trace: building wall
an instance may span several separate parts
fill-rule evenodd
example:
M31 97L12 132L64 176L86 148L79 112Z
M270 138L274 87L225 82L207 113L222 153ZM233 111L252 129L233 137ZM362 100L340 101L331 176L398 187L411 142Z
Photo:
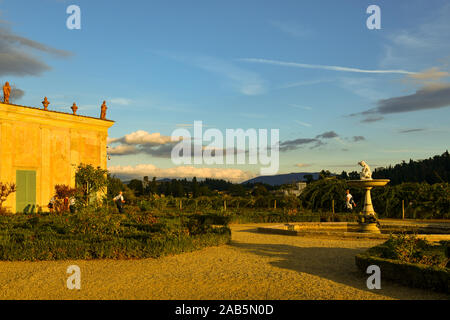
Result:
M75 170L80 163L89 164L106 169L107 165L106 142L109 128L115 123L112 121L80 116L64 113L0 103L0 182L6 183L11 182L16 184L16 170L36 170L36 199L37 205L46 207L50 199L54 194L54 186L61 183L75 187ZM4 205L12 211L16 212L16 194L12 193Z

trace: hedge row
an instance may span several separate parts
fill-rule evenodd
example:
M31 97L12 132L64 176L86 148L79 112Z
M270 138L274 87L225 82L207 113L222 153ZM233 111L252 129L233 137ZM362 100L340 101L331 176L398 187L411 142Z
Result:
M365 273L369 265L376 265L380 267L382 279L388 279L401 284L408 286L427 289L431 289L447 293L450 293L450 270L447 268L444 269L431 266L426 266L418 264L408 263L401 262L397 260L385 259L364 253L356 256L355 259L355 263L360 270Z
M441 241L440 244L432 244L425 240L417 237L416 235L399 234L393 235L384 243L374 247L355 257L356 264L361 271L366 272L368 266L373 265L380 267L381 273L381 277L387 279L409 286L428 289L450 293L450 266L449 253L450 241Z
M185 216L179 217L155 218L147 214L130 216L124 215L98 215L85 213L71 216L46 216L42 217L20 216L0 217L0 260L18 261L31 260L90 259L116 259L139 258L152 258L196 250L205 247L228 243L231 238L231 231L226 225L214 226L209 221L196 217Z

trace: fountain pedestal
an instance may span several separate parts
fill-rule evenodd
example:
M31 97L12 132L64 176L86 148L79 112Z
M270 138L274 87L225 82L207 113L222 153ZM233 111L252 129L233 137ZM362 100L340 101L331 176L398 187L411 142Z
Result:
M360 180L352 180L348 181L348 185L355 187L362 188L365 190L364 207L363 205L362 215L359 221L359 232L372 233L381 233L377 225L378 225L377 216L372 205L371 194L370 192L373 187L383 187L391 180L387 179L362 179Z

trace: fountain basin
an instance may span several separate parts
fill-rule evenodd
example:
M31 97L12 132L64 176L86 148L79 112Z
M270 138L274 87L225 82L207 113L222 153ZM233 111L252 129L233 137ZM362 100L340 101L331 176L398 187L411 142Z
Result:
M356 222L303 222L282 224L258 227L257 231L260 233L310 237L326 238L331 239L374 239L387 240L391 233L417 233L419 238L423 238L429 241L433 241L450 240L450 221L434 222L416 221L412 221L381 219L380 222L381 223L380 232L376 233L366 232L360 232L360 224Z
M349 180L347 183L351 186L362 188L366 188L381 187L385 186L386 184L390 182L390 180L388 179L373 179L369 180Z

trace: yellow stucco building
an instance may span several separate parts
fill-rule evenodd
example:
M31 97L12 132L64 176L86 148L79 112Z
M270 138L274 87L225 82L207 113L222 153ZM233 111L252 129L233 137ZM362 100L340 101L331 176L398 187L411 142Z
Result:
M0 182L7 183L16 183L17 191L9 196L3 206L14 212L30 211L41 205L45 211L49 202L55 191L54 186L60 184L75 186L75 174L77 166L82 163L107 169L107 143L108 129L115 123L109 120L29 107L0 103Z

